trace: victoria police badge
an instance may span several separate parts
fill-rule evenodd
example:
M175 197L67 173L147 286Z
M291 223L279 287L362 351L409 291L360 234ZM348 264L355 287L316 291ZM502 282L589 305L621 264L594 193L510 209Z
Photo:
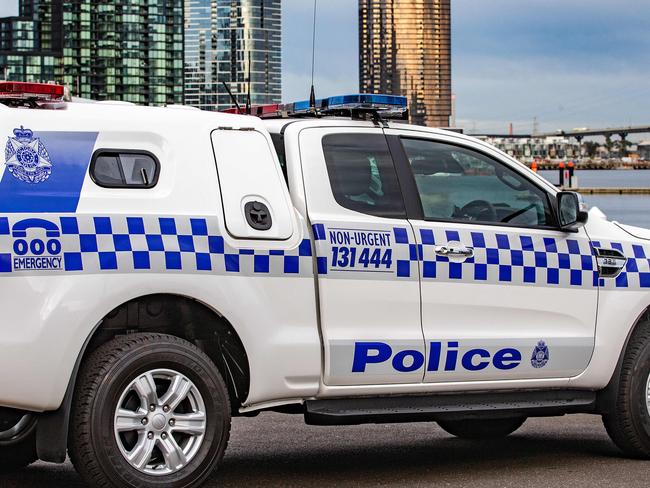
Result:
M44 182L50 177L52 170L52 163L48 153L44 145L40 139L33 136L33 131L22 127L13 129L14 137L9 137L5 149L5 163L9 172L17 179L30 184L36 184Z
M543 340L540 340L534 349L532 354L531 363L534 368L541 368L545 366L548 362L550 357L548 347Z

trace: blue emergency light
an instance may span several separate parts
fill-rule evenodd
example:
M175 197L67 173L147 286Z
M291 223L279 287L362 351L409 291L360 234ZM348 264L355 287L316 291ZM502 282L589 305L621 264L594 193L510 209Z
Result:
M383 119L393 119L408 120L408 101L406 97L401 96L377 94L350 94L346 95L334 96L323 99L316 100L313 107L309 100L304 100L280 105L254 106L250 114L255 114L263 118L269 118L299 116L350 116L355 117L361 114L370 114ZM274 110L263 110L271 106ZM228 109L227 112L231 112L236 109ZM237 113L242 113L238 109Z
M408 102L406 97L392 95L370 94L350 94L348 95L334 96L323 99L317 100L314 107L312 107L309 100L304 100L282 105L281 108L288 116L295 115L306 115L311 113L321 115L340 115L351 114L354 112L373 112L387 119L408 119Z
M322 109L335 108L366 108L389 109L401 108L406 109L408 106L407 98L402 96L369 94L356 94L352 95L335 96L324 99Z

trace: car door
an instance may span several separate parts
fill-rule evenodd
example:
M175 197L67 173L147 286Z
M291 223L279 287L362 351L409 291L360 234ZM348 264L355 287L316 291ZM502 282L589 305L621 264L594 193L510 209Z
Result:
M402 383L422 383L423 374L424 342L420 317L419 264L409 258L415 247L415 236L407 219L397 176L386 140L381 129L355 127L351 128L306 128L300 132L299 143L308 215L313 228L318 276L318 289L322 336L324 347L324 384L329 385L364 385Z
M596 264L585 229L568 233L558 229L552 193L522 166L501 156L487 146L451 136L437 136L414 131L388 131L401 140L394 150L401 165L411 168L413 194L418 197L422 212L411 220L419 248L422 302L422 320L428 357L424 382L523 380L573 377L585 370L593 353L598 293Z

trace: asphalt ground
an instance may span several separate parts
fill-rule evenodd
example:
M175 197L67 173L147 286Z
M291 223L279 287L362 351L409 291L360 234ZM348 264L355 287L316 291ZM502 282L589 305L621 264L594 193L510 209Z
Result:
M598 416L572 415L557 418L529 419L520 430L506 439L486 442L459 440L448 435L433 423L419 423L341 427L317 427L305 425L300 416L265 413L255 418L235 419L229 447L221 467L206 483L205 487L251 487L262 486L285 487L368 486L505 487L545 488L562 487L639 487L648 488L650 484L650 461L626 460L609 439ZM0 488L75 488L84 486L69 462L62 466L40 463L0 479Z

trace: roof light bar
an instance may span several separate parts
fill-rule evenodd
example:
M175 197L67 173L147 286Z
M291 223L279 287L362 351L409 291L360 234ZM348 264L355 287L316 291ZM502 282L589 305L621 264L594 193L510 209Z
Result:
M251 111L251 115L256 116L263 118L274 117L279 117L281 114L281 104L269 104L267 105L254 105L250 107ZM219 112L233 114L247 115L246 108L240 108L233 107L226 109L222 110Z
M52 109L61 109L66 107L65 99L65 86L46 83L16 82L0 81L0 103L13 107Z
M359 94L349 94L351 95L334 96L316 101L315 107L312 107L309 100L304 100L280 105L276 104L253 106L250 114L263 118L273 118L299 116L350 116L355 117L361 114L372 113L384 119L397 119L404 120L408 119L408 101L406 97L393 95ZM227 113L244 113L236 108L232 108L221 111Z
M64 94L64 87L60 85L41 83L17 82L0 82L0 98L23 99L55 100L63 98Z
M407 98L402 96L367 94L355 94L353 95L335 96L325 99L322 109L335 108L388 108L392 109L397 108L408 108Z

